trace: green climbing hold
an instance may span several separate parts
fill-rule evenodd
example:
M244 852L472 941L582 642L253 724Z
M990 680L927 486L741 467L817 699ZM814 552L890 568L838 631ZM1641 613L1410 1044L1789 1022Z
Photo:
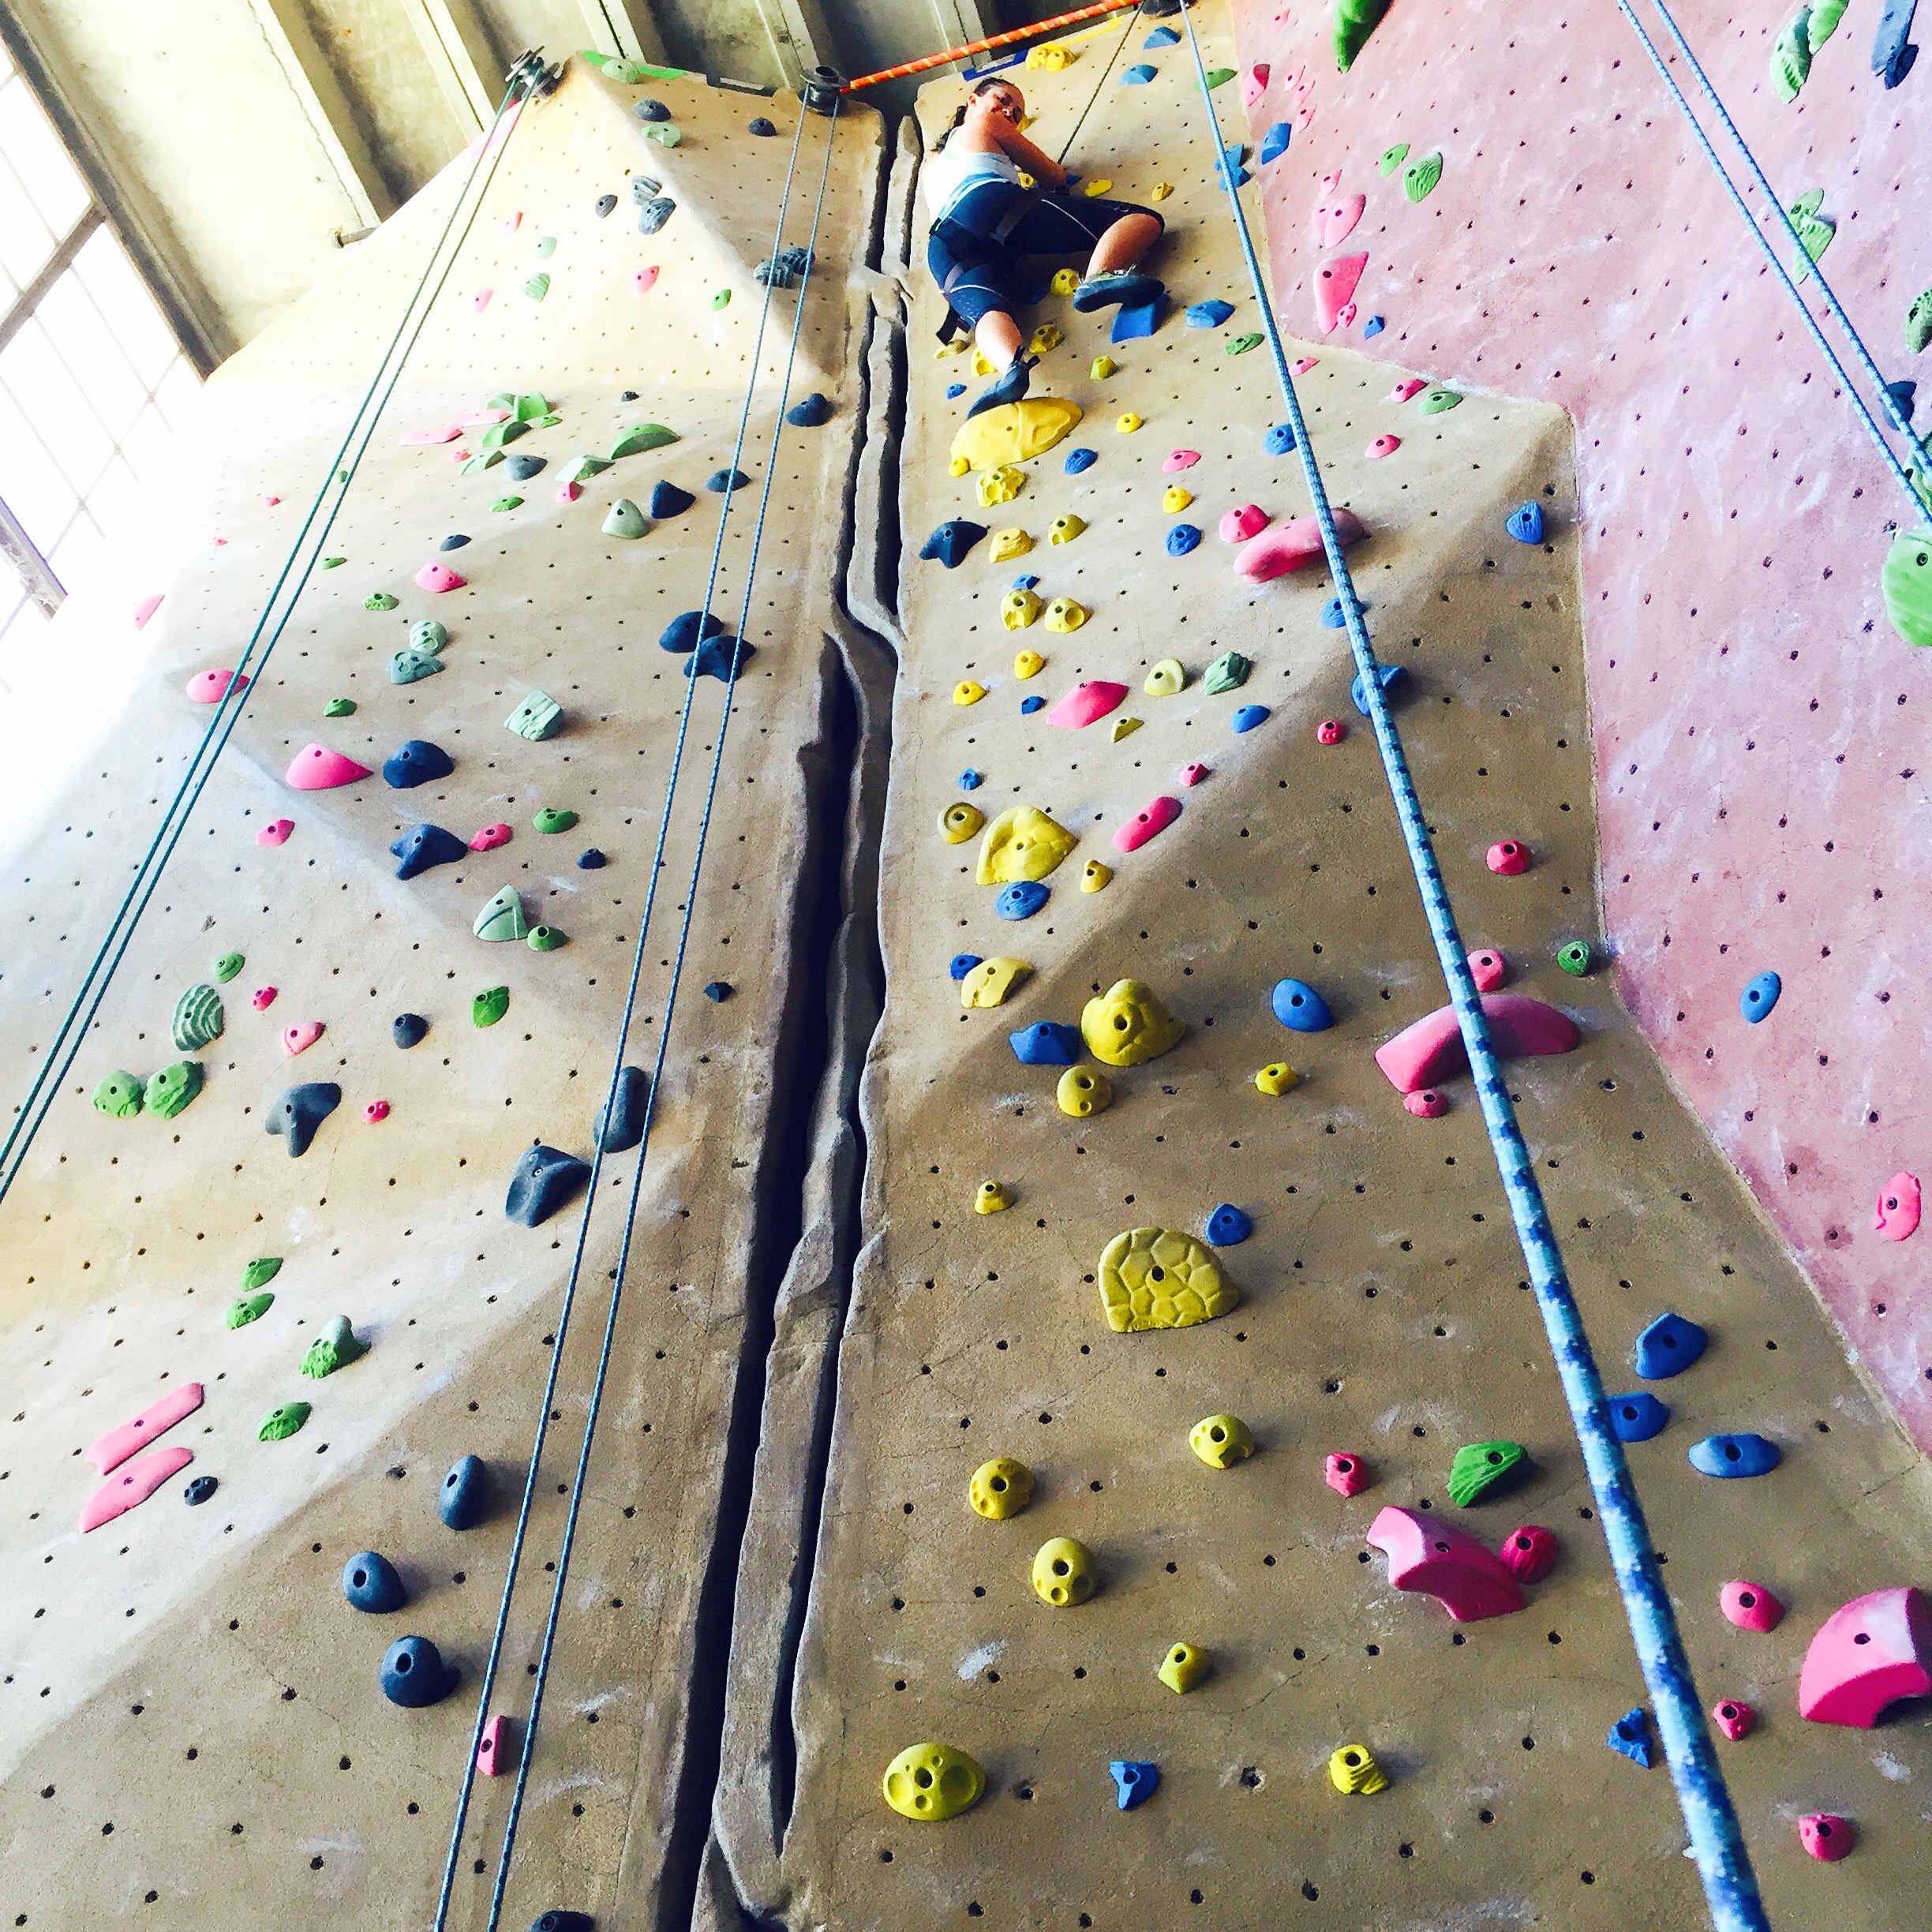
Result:
M1432 152L1428 155L1410 163L1404 170L1403 185L1406 195L1411 203L1419 203L1433 190L1440 180L1443 163L1440 152Z
M142 1097L147 1110L166 1120L181 1114L200 1091L204 1079L203 1066L198 1061L184 1060L159 1071L148 1080Z
M275 1301L275 1297L272 1291L264 1290L241 1296L230 1304L225 1313L225 1324L230 1331L249 1325L264 1315Z
M1769 76L1781 99L1788 104L1795 99L1810 70L1810 48L1809 36L1810 9L1802 9L1794 20L1780 30L1774 41L1769 59Z
M264 1256L253 1260L245 1264L242 1271L240 1284L242 1290L245 1294L263 1287L278 1275L283 1264L282 1256Z
M1555 954L1556 963L1563 971L1574 976L1585 976L1589 972L1593 961L1592 949L1588 941L1578 938L1566 942L1556 948Z
M578 822L578 814L569 808L544 807L537 813L533 821L534 828L537 833L548 834L560 833L572 828Z
M1388 0L1336 0L1332 31L1333 45L1339 72L1346 73L1387 12Z
M568 943L568 935L560 928L546 924L540 924L530 930L527 936L527 943L531 949L539 952L553 951Z
M1216 68L1208 70L1206 79L1210 89L1218 88L1235 77L1236 70L1230 68Z
M496 942L525 938L530 929L515 886L506 886L496 893L479 913L472 928L477 938Z
M369 1345L355 1337L348 1316L340 1315L332 1317L305 1353L301 1365L301 1374L311 1379L322 1380L339 1368L351 1364L369 1352Z
M445 668L438 657L430 653L411 649L406 649L395 653L391 661L388 673L391 683L399 685L409 683L437 674Z
M1418 406L1421 414L1430 416L1456 408L1463 399L1460 392L1446 388L1436 387L1425 391Z
M326 718L336 718L353 715L358 708L355 701L344 698L335 698L327 702L324 714Z
M562 421L560 415L550 412L535 417L532 421L532 428L548 428L557 426Z
M225 1017L222 1001L212 987L199 983L189 987L179 998L172 1016L170 1035L176 1049L185 1053L199 1050L223 1034Z
M505 513L522 506L524 500L520 496L511 495L500 497L494 500L490 507L492 513Z
M552 416L552 406L541 392L521 392L517 395L511 405L518 419L529 423Z
M1836 30L1846 9L1849 0L1821 0L1810 9L1807 34L1807 45L1810 53L1815 54Z
M1410 143L1402 142L1393 144L1383 152L1378 162L1379 172L1385 178L1405 160L1410 152Z
M1252 668L1251 661L1237 651L1230 650L1212 661L1203 674L1203 689L1210 695L1220 695L1241 687L1245 682Z
M399 601L394 595L385 592L375 592L364 599L364 608L371 611L384 612L392 610L398 607Z
M499 449L529 433L530 424L519 418L512 417L491 425L484 431L478 441L486 449Z
M575 456L564 464L558 473L561 481L566 482L581 482L609 467L610 464L606 459L585 453Z
M1915 298L1908 309L1905 327L1905 338L1908 350L1914 354L1923 352L1932 342L1932 288L1928 288Z
M489 448L470 457L462 466L459 474L466 475L481 473L504 459L501 449Z
M557 245L556 238L553 236L545 236L539 238L535 244L535 254L539 260L549 260L554 253Z
M238 952L229 952L220 956L214 964L213 971L217 982L225 984L236 977L245 964L245 955Z
M541 691L533 691L505 721L506 729L532 742L541 742L554 735L561 727L563 713L560 706Z
M1264 339L1260 334L1250 332L1236 335L1227 341L1224 346L1224 352L1229 355L1237 355L1246 353L1260 345Z
M1449 1492L1458 1507L1470 1507L1527 1466L1527 1452L1522 1444L1503 1440L1467 1445L1456 1451L1447 1478Z
M732 298L732 290L727 286L715 291L711 299L710 306L714 310L722 309L728 305Z
M447 631L440 622L434 619L421 619L413 623L408 635L409 645L412 649L432 654L440 653L447 641Z
M257 1428L257 1440L265 1442L282 1440L293 1436L302 1428L311 1413L311 1405L298 1401L283 1404L268 1412Z
M341 556L324 556L321 560L320 567L324 569L334 569L344 564L347 560Z
M138 1076L119 1069L106 1076L97 1086L92 1099L95 1109L115 1118L129 1118L139 1114L142 1110L144 1082Z
M673 444L680 440L676 432L658 423L647 423L623 431L614 443L609 453L611 461Z
M522 292L533 301L541 302L546 297L550 284L550 278L548 274L540 272L530 275L522 284Z
M1881 571L1881 586L1889 621L1902 640L1919 647L1932 647L1932 529L1896 534ZM102 1104L98 1091L95 1104Z
M645 137L657 142L668 148L675 148L681 144L681 131L674 122L661 122L647 125L642 129Z
M628 498L620 498L614 501L601 526L604 534L620 538L631 539L642 538L646 533L648 524L638 507Z
M1794 280L1801 283L1808 278L1811 264L1819 260L1835 235L1835 222L1819 214L1824 197L1823 189L1813 189L1792 206L1788 212L1804 253L1794 267Z
M498 986L478 993L472 997L472 1024L479 1028L489 1028L497 1023L507 1013L510 1002L510 990L506 986Z

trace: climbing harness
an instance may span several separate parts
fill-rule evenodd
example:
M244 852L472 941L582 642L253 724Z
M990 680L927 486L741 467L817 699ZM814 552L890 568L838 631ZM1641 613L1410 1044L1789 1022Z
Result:
M1364 706L1371 721L1438 957L1459 1024L1489 1138L1585 1462L1621 1594L1717 1932L1769 1932L1738 1822L1699 1708L1690 1671L1587 1338L1495 1050L1401 741L1381 685L1359 597L1345 559L1231 168L1218 169L1230 205L1249 276L1295 438L1295 447L1349 637ZM1224 153L1209 82L1190 13L1183 14L1215 155Z
M324 546L402 372L464 246L517 122L503 125L511 106L537 91L549 77L537 49L519 58L489 128L478 137L474 159L391 337L335 452L234 669L118 906L0 1148L0 1201L10 1189L78 1054L168 863L238 721L249 691L257 684L320 557ZM430 279L486 159L488 169L433 287ZM298 572L296 565L313 534L313 544ZM286 587L286 601L274 616Z

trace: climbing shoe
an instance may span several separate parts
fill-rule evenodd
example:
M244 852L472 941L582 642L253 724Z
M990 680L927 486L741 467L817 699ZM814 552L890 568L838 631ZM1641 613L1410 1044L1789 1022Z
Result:
M997 406L1020 400L1028 393L1031 369L1036 365L1039 358L1019 355L1006 370L989 384L967 412L969 417Z
M1073 306L1084 313L1117 304L1129 308L1140 308L1153 304L1165 294L1164 285L1159 279L1133 270L1093 275L1081 281L1073 295Z

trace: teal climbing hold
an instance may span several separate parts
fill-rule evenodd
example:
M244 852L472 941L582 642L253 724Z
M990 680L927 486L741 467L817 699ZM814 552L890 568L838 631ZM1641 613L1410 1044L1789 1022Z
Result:
M477 915L472 928L477 938L492 942L504 942L523 939L530 930L516 888L507 885L493 895Z
M170 1036L177 1049L183 1053L200 1050L223 1034L225 1017L222 1000L212 987L200 983L190 987L181 997L175 1007L170 1024Z
M204 1073L200 1061L185 1060L163 1069L150 1077L143 1092L143 1103L147 1111L164 1119L172 1118L182 1111L201 1090Z
M144 1083L140 1076L118 1069L103 1078L97 1086L92 1099L95 1109L114 1118L132 1118L142 1110Z
M550 276L546 273L539 272L527 278L522 286L522 292L533 301L541 302L547 295L550 285Z
M505 721L506 729L532 742L541 742L555 735L561 728L563 718L562 706L541 691L532 691Z
M312 1379L320 1380L356 1361L368 1352L370 1345L355 1336L349 1317L339 1314L331 1318L307 1350L301 1365L301 1373Z
M421 680L443 672L446 668L437 656L413 649L404 649L395 653L391 661L388 674L391 684L402 685Z
M412 624L408 635L408 642L410 648L433 655L440 652L447 641L448 631L440 622L434 619L421 619Z

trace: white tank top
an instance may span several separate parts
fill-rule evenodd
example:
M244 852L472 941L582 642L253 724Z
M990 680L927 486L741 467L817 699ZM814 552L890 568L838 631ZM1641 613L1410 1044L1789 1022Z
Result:
M1020 185L1020 170L1005 153L979 152L965 148L956 138L926 163L922 171L923 189L934 224L943 219L972 188L988 181L1003 181Z

